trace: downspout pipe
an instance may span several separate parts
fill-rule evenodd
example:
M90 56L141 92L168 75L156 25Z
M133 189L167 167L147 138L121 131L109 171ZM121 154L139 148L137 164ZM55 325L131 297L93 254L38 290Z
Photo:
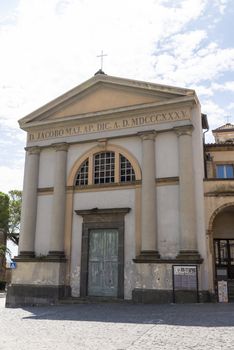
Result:
M203 152L204 168L204 174L206 180L207 177L207 172L206 161L205 144L205 135L209 130L209 126L207 118L207 115L202 113L201 115L202 123L202 128L205 129L206 129L203 133Z

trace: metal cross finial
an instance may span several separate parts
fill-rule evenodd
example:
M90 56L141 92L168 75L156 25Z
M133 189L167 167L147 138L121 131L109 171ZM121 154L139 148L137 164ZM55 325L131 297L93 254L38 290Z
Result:
M229 119L232 117L228 115L226 116L227 124L231 123L230 122Z
M107 54L103 54L103 50L102 50L100 55L96 56L101 58L101 70L103 70L103 57L106 56L107 56Z

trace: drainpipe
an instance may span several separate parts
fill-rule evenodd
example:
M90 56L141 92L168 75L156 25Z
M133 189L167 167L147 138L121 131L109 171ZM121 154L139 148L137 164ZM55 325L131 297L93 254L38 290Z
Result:
M202 127L207 130L203 132L203 151L204 167L204 176L206 180L207 177L207 170L206 161L205 144L205 135L209 130L209 125L207 119L207 115L202 113L201 115L202 121Z

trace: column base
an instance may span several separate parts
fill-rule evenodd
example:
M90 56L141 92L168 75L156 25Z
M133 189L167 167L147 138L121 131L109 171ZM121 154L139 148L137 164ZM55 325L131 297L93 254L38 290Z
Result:
M64 251L49 251L48 255L47 256L48 259L57 259L62 260L66 259L65 256L65 255Z
M158 251L152 250L143 250L145 251L141 251L140 256L139 254L136 258L136 260L147 262L153 262L159 260L160 260L160 255Z
M18 259L22 258L25 259L23 258L28 258L30 259L35 257L35 252L33 251L20 251L20 253L17 258L20 258Z
M201 263L203 260L198 252L199 251L193 250L181 250L178 255L177 254L176 260L181 261L185 261L189 263L189 262L194 263Z

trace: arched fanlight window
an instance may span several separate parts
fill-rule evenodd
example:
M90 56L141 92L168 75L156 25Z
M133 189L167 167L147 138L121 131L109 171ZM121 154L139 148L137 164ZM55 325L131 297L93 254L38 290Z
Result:
M82 164L79 169L77 175L75 183L76 186L79 186L88 185L88 177L89 165L89 161L87 158Z
M111 183L115 182L115 153L113 152L101 152L103 153L99 153L94 156L94 174L93 176L94 184L98 184Z
M124 156L118 152L113 152L109 151L107 152L103 152L97 153L86 159L81 165L77 173L75 183L76 186L95 185L107 184L116 183L127 183L134 182L136 179L135 172L133 167L129 160Z
M131 164L127 158L122 155L120 155L120 182L130 182L135 181L135 172Z

